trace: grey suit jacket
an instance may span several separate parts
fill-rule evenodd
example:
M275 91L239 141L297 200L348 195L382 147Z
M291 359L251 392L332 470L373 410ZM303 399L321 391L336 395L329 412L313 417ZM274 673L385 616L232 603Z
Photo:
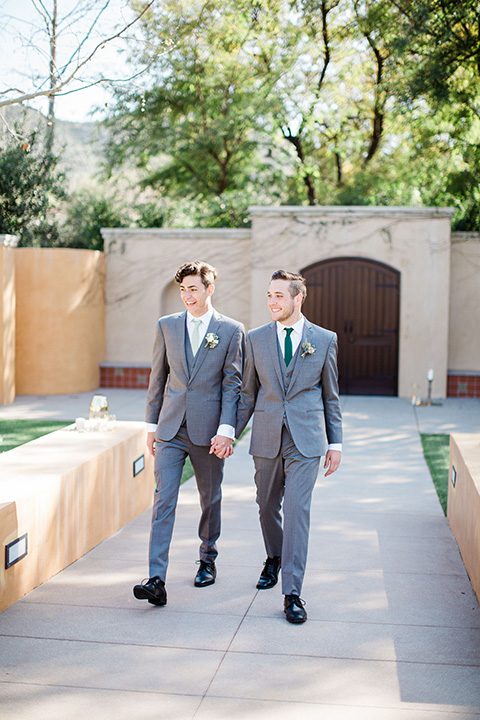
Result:
M190 440L197 445L209 445L220 424L228 424L235 427L237 406L242 377L245 336L242 324L214 311L207 332L217 334L219 341L215 348L206 347L205 340L198 351L189 375L185 349L185 341L189 342L185 312L159 318L154 345L152 367L147 397L146 422L157 424L156 439L167 441L175 437L185 417Z
M248 332L244 376L237 417L237 436L242 432L250 417L254 413L250 447L250 454L266 458L275 458L280 451L282 428L285 416L294 442L299 452L306 457L318 457L325 454L327 443L342 443L342 419L339 401L337 359L337 335L306 320L294 370L287 391L284 386L277 346L278 341L276 323L272 323ZM301 357L303 351L301 346L305 341L315 347L315 352Z

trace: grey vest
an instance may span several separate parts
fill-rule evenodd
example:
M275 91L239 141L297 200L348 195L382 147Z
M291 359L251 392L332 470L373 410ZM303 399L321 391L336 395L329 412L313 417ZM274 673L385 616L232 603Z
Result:
M277 349L282 376L283 381L284 391L286 393L288 389L291 379L294 370L298 359L300 345L295 352L287 368L280 345L280 341L278 341L278 335L277 337Z

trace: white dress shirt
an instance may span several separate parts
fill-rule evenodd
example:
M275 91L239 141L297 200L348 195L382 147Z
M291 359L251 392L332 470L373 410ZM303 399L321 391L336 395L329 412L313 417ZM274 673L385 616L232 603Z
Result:
M210 309L200 317L196 317L187 311L187 330L190 342L192 341L192 336L196 325L196 321L200 320L201 322L198 328L198 333L199 343L198 348L200 348L207 332L207 330L214 312L213 306ZM217 434L234 439L235 437L235 427L225 424L223 424L218 427ZM157 426L153 423L146 423L147 432L155 432Z
M292 359L299 346L302 338L305 320L304 316L302 314L300 318L293 326L292 324L293 331L290 335L292 343ZM276 321L278 339L283 358L285 356L285 348L286 326L280 322ZM328 445L328 449L342 451L343 443L332 443Z

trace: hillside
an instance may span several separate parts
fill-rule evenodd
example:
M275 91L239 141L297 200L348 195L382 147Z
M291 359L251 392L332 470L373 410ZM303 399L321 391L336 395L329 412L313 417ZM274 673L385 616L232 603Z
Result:
M105 132L99 123L93 122L76 123L57 120L54 147L55 151L60 157L59 168L66 173L70 189L75 189L83 184L100 169L103 156L103 147L105 136ZM40 137L46 128L46 119L39 111L23 106L13 105L3 108L2 115L3 121L0 125L0 145L5 145L10 134L9 129L14 129L16 122L23 130L21 135L26 136L33 130L37 130Z

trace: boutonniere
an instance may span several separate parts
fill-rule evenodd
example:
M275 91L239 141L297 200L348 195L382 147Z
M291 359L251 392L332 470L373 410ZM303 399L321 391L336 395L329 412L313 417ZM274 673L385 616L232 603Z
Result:
M301 357L303 358L308 355L312 355L314 354L316 350L315 346L308 342L303 342L301 348L302 346L303 353L302 351Z
M211 349L215 348L218 345L219 341L219 336L214 333L207 333L205 336L205 347L207 347Z

